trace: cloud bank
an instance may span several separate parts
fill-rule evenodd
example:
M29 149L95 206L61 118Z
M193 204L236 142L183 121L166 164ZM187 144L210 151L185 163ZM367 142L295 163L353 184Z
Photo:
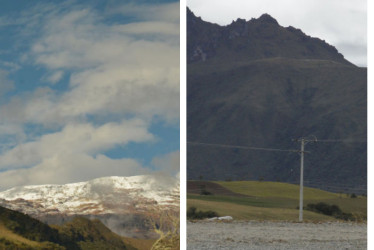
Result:
M134 159L119 157L112 159L105 155L108 150L131 143L154 143L156 136L148 131L155 119L171 126L178 126L179 116L179 4L137 5L121 5L119 0L116 6L109 6L103 11L88 6L61 4L39 4L29 10L21 10L19 20L6 15L0 18L0 27L4 29L16 26L20 31L18 38L27 38L31 41L24 51L18 52L18 59L15 63L22 68L27 66L43 72L40 78L31 78L27 80L28 89L23 89L9 79L8 71L0 70L0 93L9 93L16 85L16 91L0 104L0 180L2 189L17 185L51 183L62 183L85 180L108 175L132 175L150 172L150 166L143 166ZM179 168L179 162L174 161L175 167L169 169ZM16 50L14 45L10 50ZM153 156L157 159L163 156Z

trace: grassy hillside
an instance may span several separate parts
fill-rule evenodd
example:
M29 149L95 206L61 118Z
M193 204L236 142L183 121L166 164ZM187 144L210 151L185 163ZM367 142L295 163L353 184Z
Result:
M96 219L92 221L88 219L78 217L62 226L49 226L27 215L6 208L0 207L0 249L67 249L71 250L78 249L136 249L126 242L126 240L112 232Z
M119 236L110 231L107 227L98 220L90 220L86 218L81 217L77 217L72 221L67 223L60 227L56 227L64 239L69 240L76 242L80 249L99 249L97 250L106 249L136 249L131 246L124 244L122 237Z
M268 200L279 200L280 203L287 200L288 207L294 207L298 205L299 199L299 185L275 182L244 181L240 181L236 182L216 182L234 192ZM338 205L340 207L346 212L355 213L359 213L366 216L367 202L367 198L360 196L356 198L350 198L350 195L333 193L313 188L304 187L304 204L322 202Z
M219 181L215 182L230 190L237 193L244 194L249 196L262 197L277 197L295 199L299 199L299 185L278 182L244 181L239 181L227 182ZM304 187L304 199L331 199L336 198L340 195L334 193L328 192L313 188Z
M49 242L40 242L28 239L17 234L13 232L6 227L1 223L0 224L0 249L65 249L65 247L63 247L57 244Z
M153 244L155 243L156 239L146 239L128 238L124 238L125 242L128 244L130 244L136 248L136 249L141 250L147 250L151 249Z
M188 188L187 203L188 207L192 206L203 211L211 210L216 212L221 216L229 215L237 219L276 220L286 220L297 221L299 212L297 208L299 204L299 186L285 183L273 182L246 181L226 182L188 181ZM367 214L367 198L360 196L352 199L349 195L332 193L317 189L304 187L304 206L321 202L331 205L337 205L345 213L351 213L359 219L365 219ZM337 220L336 218L313 212L304 210L304 219L307 221L326 221ZM209 195L202 195L199 193L204 193Z
M48 242L56 244L62 246L71 246L73 250L75 246L72 241L62 239L57 230L52 228L45 224L37 220L26 215L6 208L0 207L0 222L4 229L1 231L5 234L1 234L0 236L7 240L11 239L14 235L18 235L20 238L30 240L28 241L20 241L23 245L30 241L35 242ZM5 235L11 236L10 238L6 238ZM12 231L12 234L8 233Z
M196 199L188 199L187 202L188 207L192 206L197 208L202 211L213 210L219 214L219 216L231 216L235 219L240 220L261 220L284 221L296 221L298 218L298 210L294 209L281 208L259 207L243 205L236 204L229 202L198 200ZM311 221L315 222L320 221L329 221L333 219L331 217L308 211L305 211L304 215L305 221Z

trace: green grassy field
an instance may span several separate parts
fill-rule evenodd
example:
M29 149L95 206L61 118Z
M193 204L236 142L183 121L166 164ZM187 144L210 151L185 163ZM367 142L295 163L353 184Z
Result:
M228 196L217 194L212 191L213 195L187 194L187 207L193 206L200 210L211 210L216 212L221 216L230 215L236 219L277 220L284 220L297 221L299 212L297 208L299 204L299 186L291 184L275 182L243 181L227 182L219 181L215 183L233 192L248 196ZM328 192L319 189L304 187L304 206L321 202L331 205L337 205L344 213L352 213L360 219L366 218L367 210L367 198L360 196L356 198L351 198L347 195ZM324 215L309 211L304 211L304 221L331 221L338 220L333 217Z
M297 221L298 217L298 210L294 209L284 208L276 208L260 207L244 205L235 204L235 203L215 201L211 201L192 199L187 200L188 207L193 206L203 211L212 210L216 211L220 216L231 216L235 219L240 220L254 220L289 221ZM318 221L331 221L334 219L331 217L315 213L308 211L304 211L304 219L307 221L317 222Z

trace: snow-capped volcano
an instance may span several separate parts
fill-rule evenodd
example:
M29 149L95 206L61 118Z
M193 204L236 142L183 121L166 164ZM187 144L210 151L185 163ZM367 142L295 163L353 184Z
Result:
M145 211L153 209L158 209L162 207L179 208L179 181L175 178L158 175L142 175L144 176L120 177L116 176L99 178L85 182L74 183L62 185L34 185L30 186L16 187L0 193L0 204L9 208L27 213L32 215L41 213L54 214L59 213L68 215L77 214L107 214L111 213L118 214Z

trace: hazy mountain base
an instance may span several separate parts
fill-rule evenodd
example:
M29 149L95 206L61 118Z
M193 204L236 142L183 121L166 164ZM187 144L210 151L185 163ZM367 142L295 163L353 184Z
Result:
M152 239L156 239L160 236L152 230L149 224L149 217L141 214L100 214L98 215L79 215L82 217L87 218L91 220L96 219L100 220L102 223L112 231L117 234L125 237L134 238ZM72 215L50 214L40 216L37 218L45 223L50 224L62 225L74 219L77 215Z
M90 220L83 217L75 217L59 226L55 225L50 226L39 221L27 215L6 208L0 207L0 249L133 249L146 250L150 249L155 250L163 249L175 250L179 249L180 240L179 229L179 213L165 210L158 216L150 216L147 221L147 225L159 236L155 239L147 239L135 238L131 239L119 236L108 229L100 220L96 219Z

